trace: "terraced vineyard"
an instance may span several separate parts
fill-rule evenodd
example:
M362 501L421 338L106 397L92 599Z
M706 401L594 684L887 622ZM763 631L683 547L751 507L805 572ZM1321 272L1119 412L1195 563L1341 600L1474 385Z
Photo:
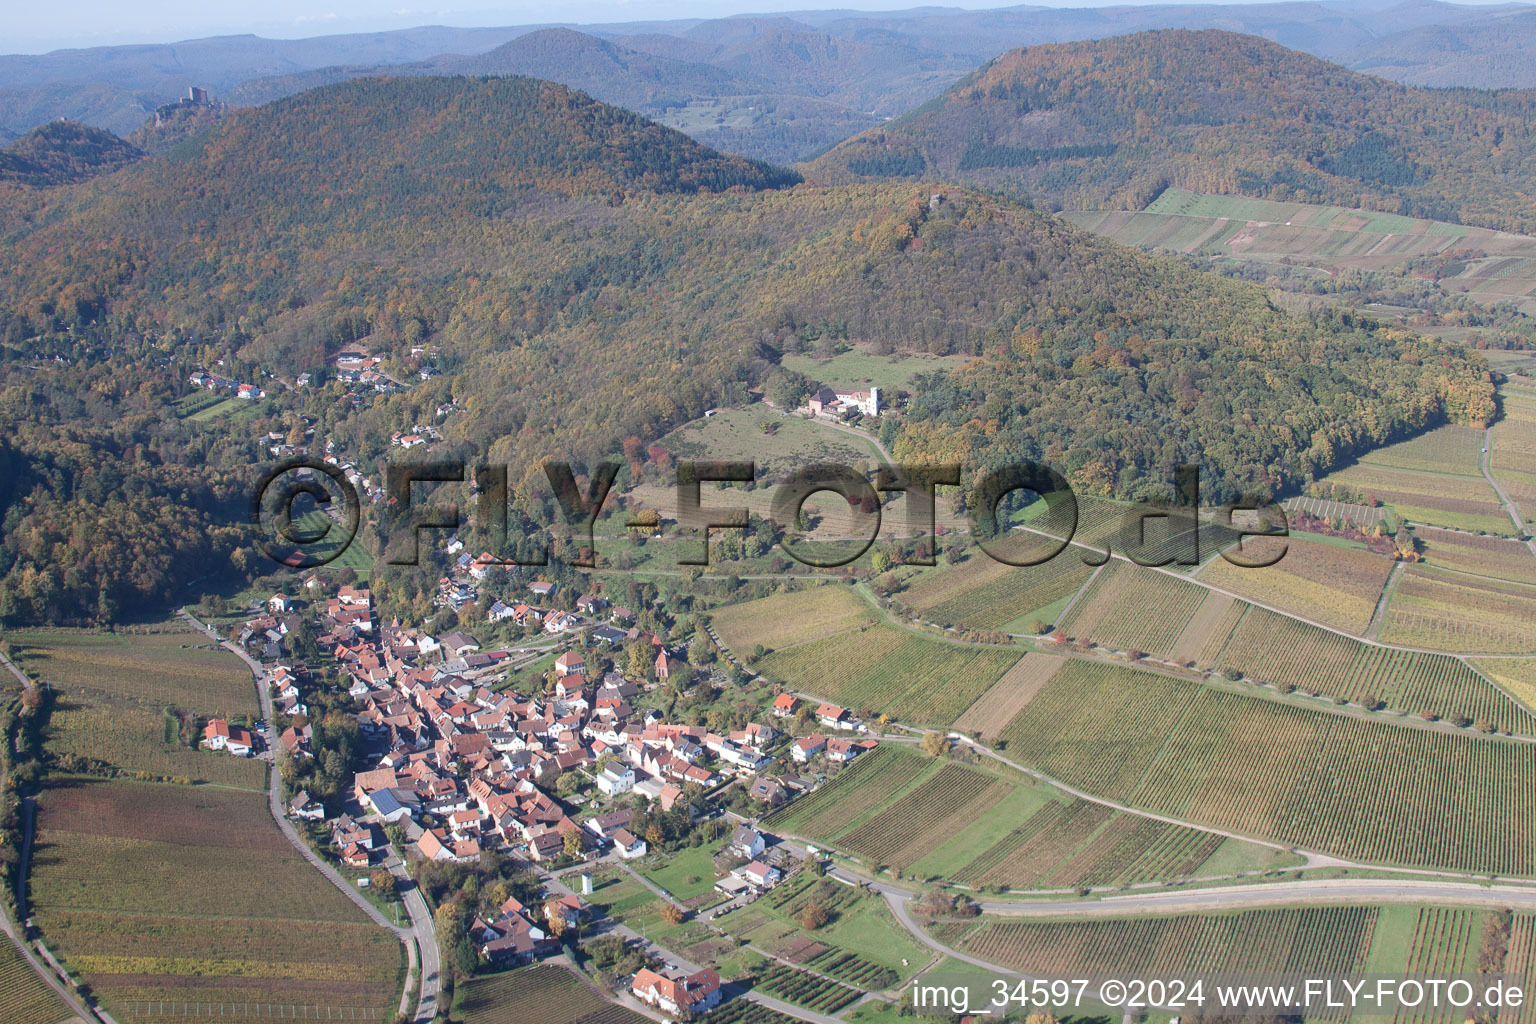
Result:
M59 1024L76 1019L60 998L43 981L14 948L8 937L0 936L0 980L0 1019L13 1024Z
M1407 963L1400 968L1404 975L1411 977L1447 977L1476 971L1480 924L1484 916L1477 911L1427 906L1419 911ZM1404 1024L1438 1024L1463 1019L1465 1014L1447 1011L1401 1009L1393 1019Z
M953 764L946 764L923 784L874 819L836 837L838 845L874 863L902 867L914 863L957 830L977 822L1008 793L1010 785L1000 779Z
M35 921L54 952L113 1010L164 1000L224 1005L224 1017L236 1021L276 1015L271 1006L302 1004L339 1017L355 1013L387 1018L398 1003L403 948L299 856L268 817L265 794L197 787L51 776L40 802L37 839L29 885ZM125 947L124 934L136 937Z
M1122 650L1137 649L1163 657L1171 655L1186 625L1206 598L1208 590L1167 573L1148 569L1117 559L1107 563L1080 596L1059 628L1079 640L1088 639L1110 648Z
M1231 693L1164 676L1101 664L1076 663L1056 676L1002 732L1014 757L1069 785L1186 820L1360 860L1529 877L1536 869L1536 751L1528 744L1398 725Z
M1512 499L1519 505L1523 519L1529 524L1536 515L1536 392L1506 384L1501 390L1504 417L1493 427L1489 462L1491 471Z
M826 785L764 818L766 825L798 835L816 837L829 835L872 810L930 770L933 765L916 755L889 744L883 744L860 758Z
M192 780L255 790L266 788L266 762L195 749L180 739L180 721L168 715L164 706L99 692L78 695L66 692L58 696L49 717L48 744L53 753L75 755L134 773L144 772L155 778Z
M1480 461L1484 438L1483 430L1471 427L1448 425L1429 431L1414 438L1373 450L1361 456L1358 460L1364 464L1427 472L1454 474L1481 478Z
M878 991L890 988L900 982L900 976L896 971L854 954L835 949L829 949L806 962L818 971L849 983L867 991Z
M1257 561L1280 554L1282 542L1284 555L1275 565L1262 568L1238 567L1219 557L1200 570L1199 578L1204 583L1356 635L1363 634L1372 621L1382 590L1393 570L1394 561L1361 548L1311 542L1294 536L1280 541L1267 538L1248 538L1244 550Z
M1015 567L996 560L976 550L963 562L927 572L901 594L900 601L922 618L946 626L952 625L981 630L996 630L1074 593L1093 571L1070 548L1038 566ZM1010 549L1010 558L1032 557L1023 552L1038 549L1037 557L1057 547L1056 543L1031 534L1017 533L1001 542Z
M1393 507L1402 517L1417 523L1507 536L1513 533L1513 526L1492 488L1481 475L1460 475L1412 470L1362 462L1324 477L1324 483L1341 483L1355 492L1371 495Z
M1353 703L1368 703L1373 698L1396 710L1417 714L1425 711L1444 719L1487 723L1502 732L1536 736L1536 717L1495 688L1464 663L1448 655L1411 652L1370 645L1260 608L1249 607L1220 651L1204 663L1221 669L1234 668L1253 680L1273 684L1285 683L1329 697L1342 697Z
M1072 977L1090 975L1188 976L1196 973L1282 971L1321 975L1357 973L1368 954L1377 914L1361 906L1248 911L1234 914L1105 920L1033 922L997 921L983 924L964 937L962 950L990 962L1038 975Z
M1536 652L1536 584L1515 583L1415 566L1407 567L1395 590L1379 638L1386 642L1458 652L1518 654ZM1524 561L1536 562L1527 552Z
M1536 990L1536 914L1520 913L1513 916L1505 967L1507 972L1525 980L1527 992ZM1536 1001L1528 1000L1521 1007L1501 1009L1499 1016L1500 1024L1536 1024Z
M1050 678L1066 664L1066 659L1042 654L1031 654L1023 657L974 703L954 724L955 729L962 732L977 731L987 738L993 738L1002 727L1018 713Z
M120 697L193 708L205 714L229 717L256 711L256 697L250 672L235 658L177 621L154 633L104 633L82 630L30 630L9 632L8 638L21 649L20 665L34 678L69 692L105 692Z
M1116 811L1077 799L1070 802L1052 801L954 875L954 880L971 886L1016 889L1097 887L1192 876L1222 843L1221 836Z
M760 672L791 687L850 707L889 714L903 721L949 726L1020 657L1018 649L965 646L883 625L867 625L774 652L763 658L756 666Z
M1512 539L1479 536L1428 527L1419 527L1415 532L1416 537L1424 546L1425 564L1435 568L1442 567L1473 575L1536 584L1536 559L1525 545Z

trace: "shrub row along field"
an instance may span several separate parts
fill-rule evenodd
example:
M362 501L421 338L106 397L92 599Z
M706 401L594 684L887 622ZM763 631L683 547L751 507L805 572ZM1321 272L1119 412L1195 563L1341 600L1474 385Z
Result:
M234 656L212 644L208 638L176 624L166 624L165 631L148 634L101 633L78 630L31 630L9 633L8 638L21 649L20 665L34 678L66 691L82 689L190 708L220 717L257 713L257 701L251 674Z
M863 992L812 973L770 961L756 972L754 987L786 1001L821 1013L834 1014L862 997Z
M1187 624L1205 600L1208 591L1198 585L1168 574L1116 559L1105 565L1079 597L1061 625L1062 630L1080 640L1087 639L1117 650L1136 649L1163 657L1170 656Z
M538 965L524 969L480 977L461 984L452 1016L463 1024L519 1024L535 1020L541 1024L643 1024L648 1018L626 1008L609 1003L593 992L567 969L549 965Z
M249 1005L252 1018L268 1003L316 1005L340 1015L368 1010L386 1018L398 1001L402 947L303 860L269 819L264 794L196 787L63 777L50 784L42 795L37 839L30 878L31 907L49 946L111 1007L133 1001L162 1000ZM136 940L125 948L124 934Z
M1074 593L1093 571L1083 563L1076 550L1068 549L1038 566L1016 567L997 560L975 548L963 562L931 570L917 578L900 596L903 603L924 619L943 625L983 630L996 630ZM997 544L1013 560L1042 557L1059 543L1029 533L1014 533Z
M1419 527L1414 534L1423 545L1426 564L1433 567L1443 567L1474 575L1491 577L1504 580L1536 584L1536 559L1524 544L1512 539L1479 536L1428 527Z
M968 934L963 949L982 959L1034 975L1071 977L1091 975L1187 976L1199 973L1281 971L1320 976L1357 973L1368 955L1376 912L1361 906L1248 911L1242 913L1117 920L987 923Z
M872 608L848 587L839 585L825 585L774 595L758 600L722 607L712 613L711 624L723 642L736 651L745 654L759 644L771 650L816 640L872 622L876 616Z
M1469 653L1536 653L1536 585L1500 581L1410 565L1397 584L1380 633L1381 641Z
M1502 535L1513 534L1513 526L1492 488L1481 475L1467 476L1424 472L1362 463L1326 476L1323 482L1341 484L1356 492L1370 495L1393 506L1400 516L1416 523Z
M1463 662L1448 655L1404 651L1367 644L1251 605L1217 654L1206 664L1233 669L1258 682L1289 685L1328 697L1342 697L1353 703L1384 702L1387 707L1414 714L1429 712L1448 721L1461 718L1490 724L1502 732L1536 736L1536 717L1496 689Z
M59 1024L77 1019L73 1014L15 949L7 936L0 943L0 1019L11 1024Z
M1030 654L1023 657L980 697L954 724L955 730L963 732L977 732L989 740L1027 704L1045 683L1066 664L1066 659L1043 654Z
M1224 841L1218 835L1112 810L1100 805L1078 800L1069 802L1051 801L954 875L956 881L978 887L999 886L1012 889L1092 887L1129 884L1192 876Z
M955 720L1021 656L1017 649L965 646L883 625L868 625L770 653L757 664L759 671L792 687L850 707L888 714L902 720L947 726Z
M1280 553L1282 543L1284 554L1276 564L1262 568L1246 568L1234 565L1223 558L1214 559L1200 573L1200 581L1264 604L1358 635L1370 626L1383 588L1396 564L1390 559L1361 548L1313 542L1294 537L1281 539L1255 537L1244 541L1245 556L1261 561Z
M1014 757L1069 785L1191 821L1361 860L1528 877L1536 871L1536 751L1528 744L1388 723L1236 694L1169 677L1114 666L1076 661L1057 674L1003 732Z

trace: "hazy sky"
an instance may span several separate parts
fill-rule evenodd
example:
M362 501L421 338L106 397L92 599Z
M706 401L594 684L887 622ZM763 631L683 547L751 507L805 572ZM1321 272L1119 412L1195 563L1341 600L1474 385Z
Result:
M742 0L724 3L695 0L519 0L489 4L482 0L445 0L439 4L409 0L266 0L258 5L221 3L216 0L56 0L52 3L0 0L0 53L40 52L60 48L134 42L165 42L218 34L253 33L271 37L296 37L405 28L422 25L499 26L555 22L592 23L721 16L730 14L827 8L887 10L917 6L909 0L832 0L826 3L804 0ZM1017 5L1020 0L971 0L946 6L982 9ZM1103 0L1042 1L1051 6L1091 6Z
M899 0L727 0L723 3L704 0L525 0L488 4L483 0L444 0L439 4L417 0L266 0L258 5L221 3L216 0L56 0L50 3L0 0L0 53L40 52L59 48L135 42L166 42L217 34L252 33L273 37L295 37L404 28L422 25L497 26L554 22L586 23L721 16L730 14L829 8L879 10L900 9L917 5ZM976 9L1015 6L1020 0L969 0L944 6ZM1028 0L1034 6L1099 6L1110 0ZM1139 0L1111 0L1117 5Z

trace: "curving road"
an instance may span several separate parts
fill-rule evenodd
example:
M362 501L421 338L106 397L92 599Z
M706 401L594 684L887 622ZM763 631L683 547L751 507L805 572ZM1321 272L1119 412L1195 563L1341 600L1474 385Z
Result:
M292 822L285 814L281 799L282 787L276 755L279 739L275 726L275 715L265 668L237 645L221 639L215 630L199 621L183 607L176 612L186 622L240 658L253 673L265 726L265 743L273 755L269 774L268 801L270 813L279 829L301 855L377 924L391 932L406 945L411 968L420 968L420 992L414 1020L417 1024L428 1024L436 1014L440 966L432 919L423 897L410 881L403 864L395 857L385 864L397 878L406 880L409 887L402 887L402 899L411 920L411 928L401 928L387 918L329 864L316 854L300 836ZM402 993L400 1011L409 1013L409 980Z

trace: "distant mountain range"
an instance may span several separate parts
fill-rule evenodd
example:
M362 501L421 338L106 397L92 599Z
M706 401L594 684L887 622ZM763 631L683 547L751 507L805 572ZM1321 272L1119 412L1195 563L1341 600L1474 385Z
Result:
M844 142L808 166L810 177L830 182L899 177L952 180L992 188L1053 207L1140 209L1170 185L1197 191L1366 208L1520 231L1536 230L1536 200L1531 191L1531 94L1500 95L1468 90L1429 90L1383 81L1249 35L1217 31L1162 30L1091 41L1030 47L1008 52L915 111Z
M850 135L916 108L983 63L1019 46L1099 38L1158 28L1216 28L1258 36L1380 76L1426 85L1536 87L1536 65L1529 42L1536 33L1536 11L1526 5L1468 6L1424 0L1389 5L1364 2L1138 6L1066 9L1022 7L985 11L927 7L895 12L805 11L789 15L571 27L541 26L463 29L428 27L392 32L281 40L236 35L162 45L106 47L0 58L0 141L60 116L126 135L194 84L235 105L256 104L311 87L369 74L527 74L554 80L643 113L714 146L782 163L806 157Z

